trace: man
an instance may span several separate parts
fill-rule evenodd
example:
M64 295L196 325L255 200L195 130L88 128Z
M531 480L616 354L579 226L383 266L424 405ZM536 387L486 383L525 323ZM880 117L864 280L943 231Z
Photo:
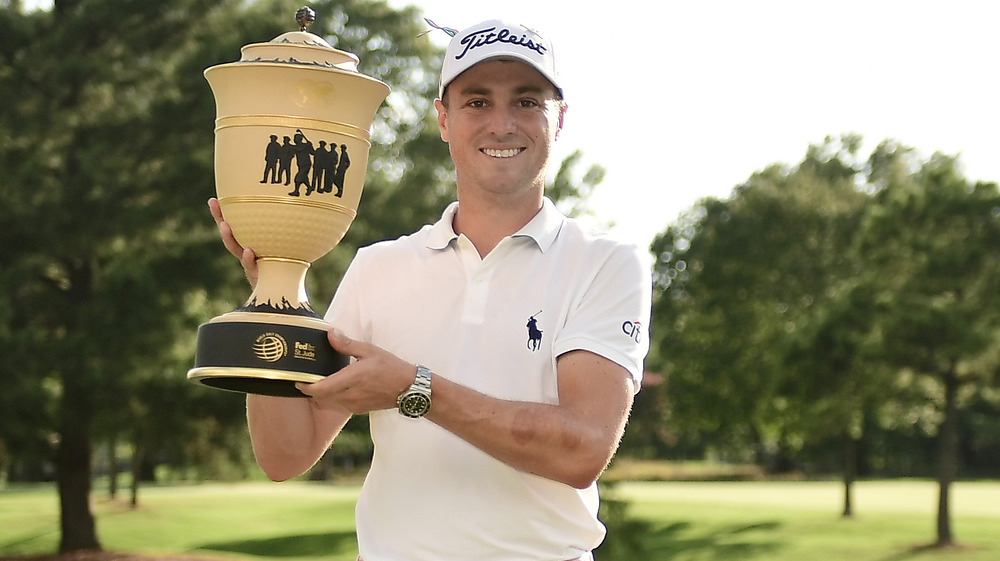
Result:
M299 384L309 400L248 395L248 421L257 462L272 479L284 480L304 473L321 457L352 414L369 414L375 453L356 510L360 558L366 561L588 560L606 531L597 519L598 497L596 481L617 449L641 376L647 341L636 327L649 324L651 280L646 259L638 248L590 234L557 211L543 193L546 170L566 111L549 41L527 27L490 20L456 34L446 54L436 106L440 131L455 163L458 201L449 206L439 222L406 237L360 249L327 311L331 346L355 359L351 365L314 384ZM243 263L252 282L256 273L252 250L237 245L214 200L209 202L227 246Z

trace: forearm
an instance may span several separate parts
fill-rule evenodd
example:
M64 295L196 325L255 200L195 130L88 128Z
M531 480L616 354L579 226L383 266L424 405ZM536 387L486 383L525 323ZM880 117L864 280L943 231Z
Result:
M621 437L631 400L630 390L618 416L589 415L585 410L550 404L508 401L489 397L437 376L433 383L433 405L426 418L508 465L518 469L579 488L589 486L602 472L610 460Z
M438 425L501 461L517 469L580 488L590 485L601 473L617 448L631 407L634 391L633 379L624 367L589 351L579 350L563 354L557 359L559 403L555 404L497 399L451 381L442 373L431 373L432 404L424 420ZM331 329L330 341L335 350L355 358L352 364L318 382L299 388L313 398L310 402L334 405L357 414L395 408L398 396L414 382L417 367L374 345L357 341Z
M317 409L308 399L273 397L249 394L247 398L247 417L253 451L258 464L268 477L276 481L283 481L302 474L316 463L350 417L346 412Z

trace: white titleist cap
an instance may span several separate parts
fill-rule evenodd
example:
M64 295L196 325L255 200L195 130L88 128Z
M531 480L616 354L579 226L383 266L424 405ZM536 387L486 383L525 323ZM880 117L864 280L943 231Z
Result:
M442 67L439 91L439 97L443 97L445 88L464 71L481 62L494 59L513 59L530 65L554 85L560 97L564 96L555 67L553 48L550 42L533 29L519 24L512 24L497 20L488 20L459 32L453 37L447 49Z

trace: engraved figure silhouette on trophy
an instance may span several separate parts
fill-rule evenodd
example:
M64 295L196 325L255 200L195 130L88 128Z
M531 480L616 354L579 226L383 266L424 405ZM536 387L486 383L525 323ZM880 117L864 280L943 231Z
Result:
M292 196L300 196L300 190L302 186L306 187L306 196L312 193L313 187L310 178L310 173L312 165L312 157L315 151L311 141L306 137L302 131L297 129L294 138L293 150L297 167L297 172L294 179L294 190L287 195Z
M341 144L339 157L337 151L337 143L320 140L316 148L301 130L297 130L293 138L284 135L282 144L278 144L278 135L271 134L264 150L265 167L263 177L260 183L283 184L287 186L291 183L291 166L293 159L296 164L296 172L294 178L294 190L288 193L289 196L302 196L301 187L306 186L305 195L330 193L336 185L335 197L342 198L346 173L351 164L347 144Z
M350 158L349 158L346 145L342 144L341 147L341 154L339 163L338 163L334 177L334 183L337 187L336 197L342 197L343 193L344 180L346 172L350 165Z
M318 193L329 192L325 185L332 181L332 173L335 169L337 160L336 154L333 150L333 147L327 150L327 142L321 139L315 153L313 164L312 190Z
M282 183L282 178L284 178L283 183L286 186L290 184L291 172L291 163L294 157L294 151L290 141L290 137L284 135L283 142L279 148L278 153L279 168L278 169L278 179L271 183Z
M266 147L265 156L265 166L263 178L260 183L267 183L269 174L271 178L270 183L278 183L278 167L281 148L277 135L270 135L270 141Z

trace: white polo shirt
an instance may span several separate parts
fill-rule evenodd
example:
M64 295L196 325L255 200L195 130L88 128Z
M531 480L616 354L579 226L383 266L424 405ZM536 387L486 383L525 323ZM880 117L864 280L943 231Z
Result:
M651 307L651 277L648 258L639 248L585 232L575 220L565 218L547 198L540 213L519 232L505 239L483 260L467 238L455 234L451 223L458 203L448 206L440 221L409 236L361 249L350 266L327 313L327 320L351 337L373 343L410 362L424 364L437 375L497 398L557 404L556 358L577 348L592 351L625 367L639 385L648 344L646 333ZM597 519L598 495L596 485L582 490L511 468L426 419L407 419L392 409L369 414L375 454L355 512L360 552L365 561L571 560L601 544L606 530Z

